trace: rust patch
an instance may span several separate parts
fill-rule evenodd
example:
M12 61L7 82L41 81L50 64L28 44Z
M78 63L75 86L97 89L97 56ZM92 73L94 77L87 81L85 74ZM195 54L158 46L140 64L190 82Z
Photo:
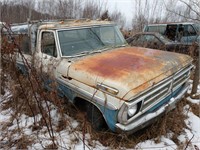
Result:
M107 51L100 54L99 53L91 56L84 57L79 60L73 63L69 68L69 73L68 75L72 78L77 80L90 86L96 86L97 82L103 83L111 86L121 90L117 96L123 98L127 93L131 91L131 96L146 89L156 83L171 75L177 71L191 61L190 57L184 55L161 51L149 49L134 47L125 47L127 48L122 48L114 50Z
M87 58L80 61L73 65L76 71L77 70L84 70L88 72L89 73L95 74L99 76L105 77L118 78L129 74L133 72L131 71L138 72L144 72L148 70L153 66L155 66L158 68L160 67L158 63L151 57L146 57L146 55L140 55L140 53L133 53L133 49L123 49L116 51L106 52L103 54L98 55ZM151 56L155 55L159 51L154 51L150 50L149 52L147 51L148 56L151 55Z

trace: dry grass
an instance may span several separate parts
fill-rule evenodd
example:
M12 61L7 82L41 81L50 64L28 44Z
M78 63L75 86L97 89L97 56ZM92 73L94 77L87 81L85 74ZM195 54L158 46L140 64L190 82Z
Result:
M181 143L179 143L178 136L182 134L184 132L184 128L186 128L186 125L184 121L187 117L185 116L183 112L183 108L186 103L184 100L180 102L179 101L178 105L175 110L172 111L167 114L165 114L162 118L158 119L155 123L150 126L138 131L135 133L129 136L121 134L113 133L110 131L99 132L95 131L91 128L90 124L87 124L87 129L91 129L90 130L86 130L91 134L91 142L90 140L91 144L93 140L97 140L101 142L104 146L108 146L113 149L116 149L120 147L123 148L132 148L137 145L137 144L146 140L153 139L154 139L155 142L159 143L161 140L162 135L167 137L169 133L173 132L173 136L171 138L177 145L181 145ZM83 122L80 123L83 124Z
M195 104L191 102L186 100L186 102L190 107L191 111L197 116L200 118L200 104Z
M25 136L22 136L22 137L13 142L16 146L16 149L28 149L28 145L29 147L32 143L33 145L33 140L29 137Z
M50 144L46 146L45 147L44 149L50 150L54 150L59 148L54 144Z

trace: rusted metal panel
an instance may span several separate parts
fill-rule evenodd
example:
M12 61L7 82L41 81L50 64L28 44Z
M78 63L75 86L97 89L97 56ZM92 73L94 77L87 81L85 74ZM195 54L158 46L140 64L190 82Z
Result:
M70 66L68 75L72 78L91 86L96 88L97 83L102 83L109 86L111 85L120 91L117 95L118 98L126 100L130 99L133 96L143 91L154 84L155 84L167 77L171 75L181 68L193 60L189 56L185 55L168 52L142 48L134 47L129 47L127 48L122 48L115 50L108 51L103 53L90 56L83 58L75 62ZM126 97L125 95L129 92L129 93ZM131 97L128 96L131 95Z
M68 22L63 21L57 22L51 22L44 24L39 27L39 29L59 29L63 28L62 29L75 27L88 26L103 25L113 24L111 22L107 21L90 20L73 20L71 21L66 21Z

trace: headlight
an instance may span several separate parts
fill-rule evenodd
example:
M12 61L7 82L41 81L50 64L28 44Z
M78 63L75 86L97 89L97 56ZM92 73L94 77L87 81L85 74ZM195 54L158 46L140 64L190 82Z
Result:
M128 119L132 117L137 113L138 107L137 103L131 106L128 106L128 105L124 103L124 104L121 108L118 114L118 120L119 122L124 124L125 123L129 120Z
M128 116L131 117L137 112L137 104L128 108Z

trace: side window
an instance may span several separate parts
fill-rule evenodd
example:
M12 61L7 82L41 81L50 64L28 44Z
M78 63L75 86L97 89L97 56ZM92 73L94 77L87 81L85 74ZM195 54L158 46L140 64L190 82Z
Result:
M137 44L137 46L147 47L147 42L146 35L138 35L138 38L136 42Z
M164 34L166 29L166 25L156 25L154 26L149 26L147 31L150 32L159 32L160 34Z
M27 34L23 34L25 35L19 35L19 45L21 50L26 54L31 54L30 47L30 40Z
M156 43L155 42L160 44L160 41L157 39L159 38L157 38L153 35L147 35L143 36L145 37L145 42L151 42L154 43L152 42Z
M158 40L158 38L153 35L145 35L146 41L146 47L157 49L161 47L160 46L163 44Z
M146 40L145 36L143 35L139 35L137 39L137 41L136 41L139 46L143 46L145 44Z
M55 40L53 32L44 32L42 33L41 42L41 47L42 53L44 53L51 56L56 57L57 57L57 52L56 47Z
M169 39L173 41L175 41L176 35L177 25L167 25L166 30L164 35Z
M128 44L129 43L133 46L137 46L139 37L141 36L137 35L133 37L130 39L130 43L128 40Z
M191 26L193 25L185 25L184 28L184 36L195 36L197 34L193 27Z
M16 51L19 51L19 49L25 54L31 54L30 43L30 39L27 34L13 34L10 36L9 37L6 33L4 36L4 39L5 37L7 41L5 42L9 43L10 46L14 48L13 49ZM15 44L12 42L14 39L15 43Z
M155 38L153 35L145 35L146 41L149 42L154 42Z

